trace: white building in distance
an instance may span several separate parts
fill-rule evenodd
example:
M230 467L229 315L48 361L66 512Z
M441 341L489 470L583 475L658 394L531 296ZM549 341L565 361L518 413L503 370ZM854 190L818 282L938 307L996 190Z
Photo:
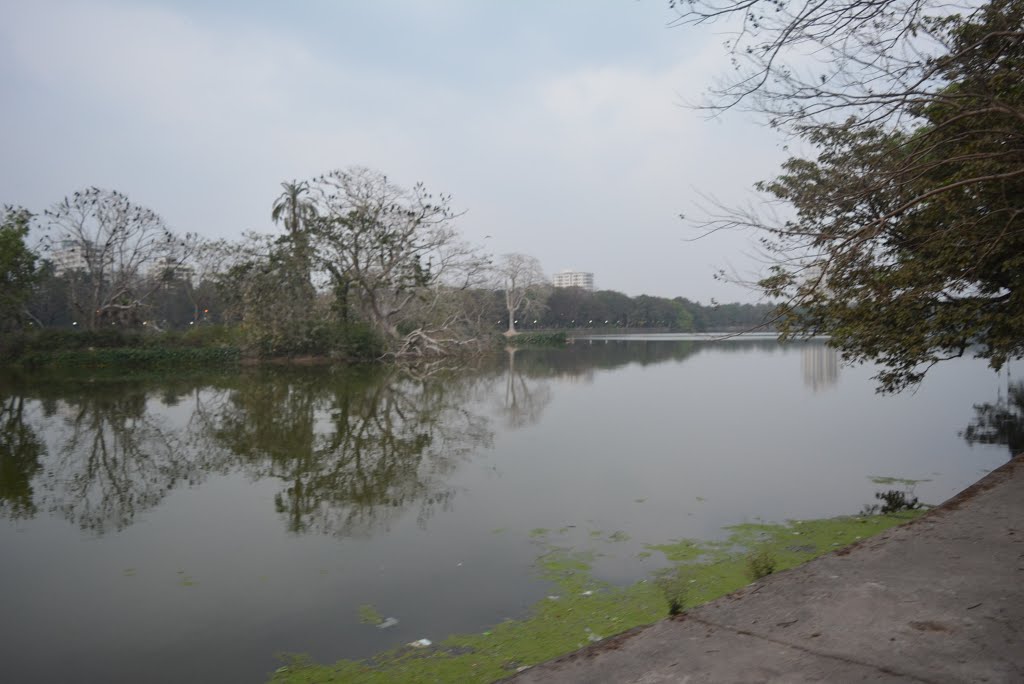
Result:
M564 270L553 275L552 282L555 287L578 287L590 291L594 291L594 276L592 272L584 272L568 270Z
M150 276L162 279L187 281L192 286L196 285L195 280L196 272L194 268L186 264L182 263L177 259L173 257L163 257L155 262L149 271Z
M57 248L52 250L48 257L53 265L55 275L60 276L70 272L87 270L86 256L80 246L75 241L69 240L62 240Z

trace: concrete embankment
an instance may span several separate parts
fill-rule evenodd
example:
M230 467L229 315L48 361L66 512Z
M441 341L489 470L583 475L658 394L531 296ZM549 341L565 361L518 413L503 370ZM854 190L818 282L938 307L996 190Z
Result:
M1017 457L918 520L786 572L773 575L676 618L634 630L525 671L507 681L515 684L558 683L777 682L1024 682L1024 455Z

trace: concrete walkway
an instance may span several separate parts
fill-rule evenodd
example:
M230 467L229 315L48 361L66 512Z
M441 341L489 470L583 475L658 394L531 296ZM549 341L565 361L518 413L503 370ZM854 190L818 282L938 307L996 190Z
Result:
M789 571L774 575L679 617L634 630L528 670L506 681L517 683L581 683L816 682L1024 682L1024 454L918 520Z

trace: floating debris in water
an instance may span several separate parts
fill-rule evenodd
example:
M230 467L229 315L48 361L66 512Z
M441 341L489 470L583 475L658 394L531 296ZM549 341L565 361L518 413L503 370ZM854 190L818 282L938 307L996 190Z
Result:
M422 648L427 647L432 645L432 642L428 639L422 638L415 641L409 643L408 645L415 648Z
M387 629L396 625L399 623L399 619L392 617L387 617L378 624L377 625L377 629Z

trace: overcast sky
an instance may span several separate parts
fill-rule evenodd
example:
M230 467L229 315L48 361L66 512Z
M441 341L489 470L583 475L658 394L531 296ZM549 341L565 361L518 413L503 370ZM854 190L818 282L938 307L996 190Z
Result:
M254 1L0 0L0 89L2 93L0 200L40 211L75 190L90 185L115 189L161 214L171 227L215 237L237 237L245 230L276 231L268 216L281 182L355 165L379 169L404 186L421 180L433 191L451 193L464 236L495 254L521 251L538 257L548 273L568 268L593 271L598 288L702 300L756 301L755 292L712 280L716 268L731 268L746 276L756 267L749 235L717 235L697 242L677 215L691 212L702 191L732 202L750 197L753 182L773 176L785 154L775 133L738 112L713 121L686 106L729 68L720 31L666 27L672 16L665 0L472 0Z

